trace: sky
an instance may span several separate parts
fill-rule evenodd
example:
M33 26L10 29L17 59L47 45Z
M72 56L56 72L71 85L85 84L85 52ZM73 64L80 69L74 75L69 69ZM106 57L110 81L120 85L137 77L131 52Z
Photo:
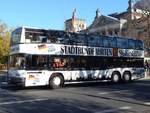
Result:
M50 29L59 29L63 30L65 27L64 23L66 19L70 19L72 17L72 13L75 8L76 10L76 17L78 18L85 19L87 23L87 25L90 25L94 19L96 9L99 9L102 15L106 15L117 12L122 12L127 10L128 4L128 0L0 0L0 19L1 21L6 23L9 27L14 28L21 26L28 26L41 28Z

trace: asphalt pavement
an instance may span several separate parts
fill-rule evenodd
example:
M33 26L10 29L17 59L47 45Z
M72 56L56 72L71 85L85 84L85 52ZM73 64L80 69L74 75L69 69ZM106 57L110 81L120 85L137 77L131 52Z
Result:
M0 113L150 113L150 79L143 79L130 83L114 84L110 82L88 83L72 84L68 84L64 87L60 89L57 89L53 90L46 87L19 88L13 87L1 87L0 90Z

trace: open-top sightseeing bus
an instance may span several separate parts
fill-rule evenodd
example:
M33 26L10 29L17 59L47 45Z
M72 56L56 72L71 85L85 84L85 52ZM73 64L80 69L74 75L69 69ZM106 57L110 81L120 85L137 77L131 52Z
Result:
M21 85L26 87L31 86L37 86L48 85L52 88L57 88L63 86L63 84L67 82L82 81L90 81L107 80L111 80L116 83L121 81L128 82L132 80L144 77L144 51L143 42L140 40L118 37L101 36L96 34L72 33L56 30L50 30L40 29L25 27L20 27L13 31L11 37L11 47L8 76L8 83L12 84Z

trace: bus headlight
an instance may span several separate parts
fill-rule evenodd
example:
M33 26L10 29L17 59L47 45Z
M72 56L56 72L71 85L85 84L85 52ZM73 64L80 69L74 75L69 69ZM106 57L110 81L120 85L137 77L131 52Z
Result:
M16 76L19 77L21 75L18 73L16 73Z

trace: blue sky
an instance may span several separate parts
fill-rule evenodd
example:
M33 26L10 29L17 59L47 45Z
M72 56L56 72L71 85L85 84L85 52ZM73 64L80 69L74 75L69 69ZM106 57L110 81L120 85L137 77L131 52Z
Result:
M89 26L94 19L96 10L98 7L103 15L107 15L116 12L121 12L126 10L128 6L128 0L1 0L0 7L0 20L1 20L7 24L8 24L8 26L13 28L24 25L26 26L39 27L49 29L64 29L64 21L72 17L72 13L75 8L76 8L76 16L79 18L85 19Z

